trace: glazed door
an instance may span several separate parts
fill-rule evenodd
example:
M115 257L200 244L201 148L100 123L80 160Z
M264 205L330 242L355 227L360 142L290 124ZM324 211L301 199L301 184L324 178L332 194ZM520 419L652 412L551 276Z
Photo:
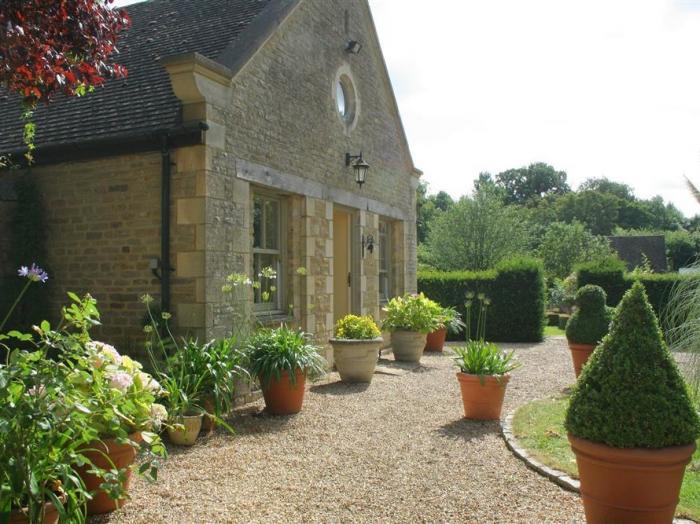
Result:
M334 267L333 268L334 297L333 301L334 311L334 322L351 312L352 298L352 287L351 238L352 217L350 213L340 210L335 210L333 217Z

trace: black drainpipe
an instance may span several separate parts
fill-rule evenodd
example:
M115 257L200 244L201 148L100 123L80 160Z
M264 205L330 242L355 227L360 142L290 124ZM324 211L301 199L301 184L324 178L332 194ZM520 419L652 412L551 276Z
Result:
M161 180L161 259L160 263L161 281L161 312L170 312L171 302L170 273L171 273L170 249L170 210L171 188L171 169L172 167L170 142L168 134L163 134L161 138L162 171Z

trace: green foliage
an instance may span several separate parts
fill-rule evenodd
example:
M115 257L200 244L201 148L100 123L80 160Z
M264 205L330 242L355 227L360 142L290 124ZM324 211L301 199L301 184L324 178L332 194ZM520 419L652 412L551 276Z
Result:
M666 233L665 237L668 259L673 270L692 266L697 260L700 253L700 232L689 232L684 230L680 230Z
M441 320L443 316L443 308L437 303L429 299L423 293L416 295L407 294L401 297L396 297L390 300L386 307L383 309L386 315L382 326L384 330L393 331L402 330L429 333L434 331L439 328Z
M584 368L572 395L566 418L566 428L572 435L618 448L659 448L694 443L700 434L700 421L689 397L686 386L664 341L655 315L649 303L642 284L636 282L630 291L626 293L614 315L610 331Z
M460 369L462 373L481 376L502 376L520 367L515 358L514 352L503 352L496 344L479 340L472 340L467 342L466 346L455 347L451 348L455 355L453 358Z
M543 340L545 294L542 262L526 257L519 257L501 263L494 270L475 272L420 272L418 280L419 290L443 304L455 307L458 312L466 318L465 300L468 292L476 294L482 293L491 298L493 306L488 309L486 336L487 340L509 342L535 342ZM476 320L474 317L470 329L476 333Z
M618 198L609 194L592 191L582 191L567 194L557 200L556 205L557 215L560 221L570 223L577 221L583 224L595 235L610 235L618 222L619 212Z
M428 186L426 182L421 182L417 190L417 225L418 243L422 244L427 238L430 225L437 215L448 210L453 206L454 202L451 196L443 191L440 192L436 195L427 195Z
M597 345L607 333L609 326L612 312L606 305L606 293L600 286L588 285L577 290L576 301L577 309L569 320L566 326L566 334L568 339L575 343Z
M461 316L454 307L443 308L441 317L438 324L443 328L447 328L448 332L453 335L458 335L463 332L466 326L465 322L462 320Z
M493 267L507 257L527 252L531 242L528 224L520 210L513 206L506 206L497 193L490 191L478 191L471 198L463 197L448 210L436 216L431 224L424 253L429 257L421 259L421 262L443 271L470 270L485 270Z
M552 310L556 310L566 312L570 311L575 301L575 294L577 287L577 283L576 274L572 273L564 279L555 278L548 281L547 298L547 309Z
M578 287L582 287L589 284L597 285L603 288L607 294L608 304L613 306L618 304L628 287L625 282L624 278L626 267L624 263L615 256L605 258L576 266L577 280Z
M600 178L589 178L580 185L578 189L580 191L594 191L612 195L622 200L633 201L635 200L634 191L629 185L612 181L605 177Z
M261 329L255 332L246 343L246 350L249 374L253 377L257 377L265 387L272 379L279 380L282 372L288 372L290 380L293 384L296 379L295 371L300 370L312 380L324 376L326 368L326 361L320 354L318 348L309 342L310 336L300 331L292 330L285 326L275 329Z
M602 237L596 237L579 222L575 220L571 223L554 222L548 226L541 240L538 250L539 257L544 261L545 270L548 276L559 278L564 278L571 273L575 265L586 262L602 259L612 254L608 241Z
M381 332L373 319L369 316L346 315L336 323L335 330L335 336L337 339L356 340L373 340L381 337Z
M507 203L523 205L528 204L535 200L539 200L548 195L560 195L570 192L570 188L567 183L567 174L563 171L557 171L550 165L543 163L534 163L529 166L510 170L500 173L496 177L496 185L504 189Z
M558 326L559 330L565 331L567 327L571 317L570 315L562 314L563 315L559 315Z

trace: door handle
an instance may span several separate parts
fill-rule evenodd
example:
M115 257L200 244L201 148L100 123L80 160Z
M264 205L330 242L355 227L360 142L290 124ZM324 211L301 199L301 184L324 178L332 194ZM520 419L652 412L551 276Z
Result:
M347 281L348 287L351 287L352 283L352 276L351 272L349 272L347 277Z

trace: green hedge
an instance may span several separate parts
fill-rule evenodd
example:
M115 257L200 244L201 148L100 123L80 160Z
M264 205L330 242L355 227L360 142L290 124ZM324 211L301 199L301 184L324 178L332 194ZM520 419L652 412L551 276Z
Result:
M465 297L467 292L483 293L491 299L493 305L488 309L486 338L490 341L499 342L537 342L543 340L544 332L545 288L543 267L540 261L528 258L515 258L501 263L493 270L478 272L420 272L418 276L418 290L445 307L451 306L457 308L461 315L465 315ZM476 330L476 318L472 318L473 327L472 332ZM464 336L457 336L458 341Z
M607 302L609 306L617 307L625 292L631 288L634 282L639 281L645 286L648 298L657 316L661 317L665 315L665 310L674 287L680 281L694 277L671 273L649 274L635 275L631 273L627 273L609 265L586 264L577 269L577 287L592 284L602 287L606 292L608 296Z

